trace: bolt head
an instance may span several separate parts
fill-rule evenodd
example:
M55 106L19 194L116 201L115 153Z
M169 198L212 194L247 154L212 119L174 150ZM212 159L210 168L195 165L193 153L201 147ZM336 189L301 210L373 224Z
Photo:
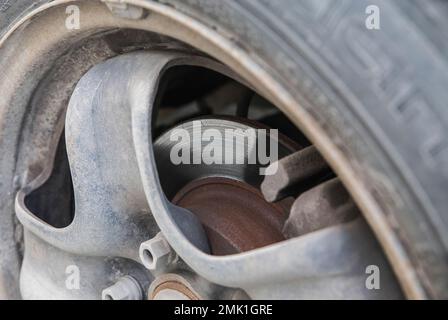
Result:
M102 300L141 300L143 295L141 288L137 281L133 278L129 276L125 276L118 281L113 285L107 288L102 291Z
M169 264L172 250L167 241L159 234L151 240L146 241L141 244L139 252L140 258L144 266L148 269L152 271L159 270L165 267Z

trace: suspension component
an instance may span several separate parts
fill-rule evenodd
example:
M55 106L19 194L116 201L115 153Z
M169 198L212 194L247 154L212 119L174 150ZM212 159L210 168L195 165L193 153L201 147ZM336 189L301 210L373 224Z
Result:
M262 192L266 200L272 202L277 201L289 195L296 195L321 182L324 177L329 175L331 171L325 161L314 146L310 146L283 158L270 166L277 166L277 174L266 176L261 186Z
M350 221L358 216L359 212L356 206L346 190L338 178L334 178L307 191L298 197L295 201L291 209L289 217L284 225L283 232L285 236L289 238L298 236L327 227Z

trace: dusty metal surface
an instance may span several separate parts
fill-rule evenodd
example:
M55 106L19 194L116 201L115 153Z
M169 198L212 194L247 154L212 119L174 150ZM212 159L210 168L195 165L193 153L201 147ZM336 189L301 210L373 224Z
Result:
M173 198L173 203L188 209L196 215L205 227L211 248L211 254L220 255L232 254L246 251L281 241L285 239L282 233L282 228L288 213L287 208L277 205L273 205L266 202L259 191L255 188L238 181L226 178L207 178L191 182Z
M169 158L170 151L177 142L170 140L171 132L180 128L192 134L193 139L194 122L200 121L202 130L215 130L222 133L221 146L226 144L225 131L233 129L243 132L250 128L258 128L265 127L253 121L242 121L238 118L234 119L228 118L203 118L185 123L167 132L157 139L155 143L155 155L160 178L166 195L171 199L174 204L187 209L194 213L205 227L213 255L222 255L246 251L284 240L281 230L289 211L290 201L273 204L266 202L259 190L259 186L263 178L259 173L260 164L249 164L247 160L242 164L220 164L210 163L206 165L173 165ZM245 138L242 133L242 139L235 138L232 142L236 144L234 148L222 150L224 158L229 153L232 158L236 150L241 146L240 150L255 150L257 142ZM279 154L282 158L297 149L294 143L281 134L278 138L279 146ZM198 147L204 147L208 142L202 141L196 143L192 140L188 147L192 156ZM208 158L202 160L208 163Z
M342 247L347 246L347 249L354 249L355 254L349 258L359 257L363 257L364 249L374 251L377 249L356 247L359 245L360 235L367 231L363 227L359 227L362 232L357 232L357 227L344 227L342 232L333 230L324 232L305 239L301 239L305 244L300 245L298 240L294 241L289 241L276 246L272 246L246 255L238 256L233 256L226 260L210 257L200 252L194 247L190 247L190 243L175 226L169 216L169 207L163 198L150 201L151 206L156 209L161 209L157 218L163 226L163 228L170 238L170 242L185 256L189 255L188 250L192 249L191 257L187 259L193 267L206 277L224 285L235 286L241 280L241 284L251 293L253 297L263 297L273 296L281 290L272 283L270 283L271 287L265 283L266 279L271 275L273 280L279 279L280 275L288 271L293 271L291 276L296 276L298 280L300 277L314 275L312 271L314 266L311 260L305 260L308 253L310 258L314 253L307 251L305 247L312 245L324 245L314 241L322 237L326 237L326 241L330 241L328 249L341 250ZM358 186L360 191L354 192L358 195L358 199L369 200L365 202L363 209L371 214L370 219L381 217L381 210L376 206L375 201L369 198L367 193L363 194L362 184L356 183L356 177L351 174L349 168L342 168L343 157L333 145L328 137L318 137L314 134L311 134L314 125L318 126L295 102L281 87L275 85L275 81L271 81L269 74L264 72L252 63L245 53L233 45L228 43L218 35L214 33L205 32L202 38L193 39L192 42L199 47L235 67L239 67L243 64L242 73L255 84L257 78L261 77L262 81L256 85L259 88L264 88L273 101L279 101L279 105L285 109L290 111L295 107L302 112L296 112L295 120L301 123L302 127L307 128L307 132L316 139L319 143L320 148L324 149L327 155L334 162L340 165L335 165L343 175L345 181L351 188L353 192ZM26 90L22 91L23 97L19 98L11 94L16 87L16 81L12 81L13 85L5 91L5 96L12 95L11 100L6 99L1 103L15 105L18 114L17 118L20 118L20 112L23 112L27 101L38 81L40 76L48 70L49 61L46 64L42 63L43 68L39 65L34 65L33 68L41 68L40 72L35 73L35 78L23 82L23 78L21 83ZM148 7L162 16L166 16L180 24L192 29L208 30L201 26L194 23L189 18L176 13L158 4L154 4L144 3L140 1L139 3ZM34 218L23 218L30 213L24 210L20 194L17 203L19 214L22 216L23 220L28 219L28 227L36 233L41 235L48 231L53 234L48 237L61 240L61 236L55 231L46 227L38 226L41 222ZM349 268L350 262L342 259L336 269L331 268L324 262L331 263L325 259L321 261L327 268L320 269L322 276L326 271L330 274L336 273L344 277L346 273L353 270ZM274 272L248 276L248 267L256 267L261 261L266 261L277 268ZM96 30L96 28L118 26L109 16L103 20L99 18L94 24L89 16L86 27L82 32L89 30ZM134 114L134 131L135 129L134 139L140 147L149 141L141 140L135 136L142 133L148 134L147 123L142 123ZM144 167L147 163L151 163L151 153L140 150L138 154L140 169L144 174L144 179L155 177L146 171L145 172ZM31 65L32 58L28 57L27 59L23 59L23 66L19 67L16 75L18 79L27 75L30 70L32 70ZM145 192L148 197L151 192L161 194L160 186L157 185L157 178L152 182L145 181ZM225 43L235 50L235 56L227 56L222 50L222 44L218 45L212 38L216 36ZM145 27L160 32L169 33L177 28L166 28L169 24L165 24L156 25L161 21L157 21L152 25ZM387 228L383 229L377 227L377 231L383 235L382 241L388 244L398 244L392 235L387 233ZM298 256L288 267L282 257L295 251L293 250L302 250L299 255L304 261L300 260ZM115 254L121 254L126 251L126 255L135 257L135 249L111 248L109 252ZM388 253L395 256L399 262L406 264L405 260L404 252L390 249ZM103 17L104 12L99 7L95 7L92 3L85 6L93 6L92 16L99 17ZM211 268L207 266L200 266L208 264L220 270L231 270L223 275L214 275ZM62 243L64 241L59 241L60 246L71 251L85 252L85 248L74 248ZM409 270L403 274L404 279L412 279L413 275L412 270L404 269ZM29 185L29 180L25 179L22 186L34 188L41 182ZM416 294L420 291L408 283L408 291ZM338 283L336 282L328 294L330 297L338 288ZM50 44L47 43L48 52L51 52L50 48L56 52L61 52L55 49L54 43ZM130 22L122 22L119 26L130 26L137 27L137 25ZM234 273L235 268L242 267L241 270L246 271L239 275ZM55 1L47 7L55 6L66 1ZM137 114L147 116L147 111L137 110ZM308 284L310 289L319 287L318 283ZM15 66L3 69L7 75ZM269 294L259 287L264 285L270 290ZM64 35L53 35L55 39L59 40L65 36ZM384 220L382 225L380 218L377 226L385 227ZM98 246L98 252L103 249L100 242ZM296 282L290 281L289 286L295 286ZM18 55L17 49L9 51ZM247 262L243 264L242 257L247 258ZM43 40L36 36L36 40L46 43ZM290 295L296 298L301 297L300 292L296 296ZM176 38L182 38L182 34L177 34ZM379 261L383 261L383 257L376 257ZM301 274L295 269L300 266ZM363 243L364 247L372 244ZM80 33L79 39L85 36ZM73 37L71 41L75 41L77 37ZM207 43L208 41L211 43L210 48ZM282 98L276 97L276 94L281 96ZM36 177L34 173L30 178ZM144 28L142 24L138 27ZM303 116L301 121L299 115ZM240 278L244 275L246 279ZM175 35L173 31L170 35ZM41 164L41 168L46 167ZM357 223L356 226L363 224ZM46 59L52 57L46 56ZM297 288L291 288L292 291ZM194 258L198 259L194 262ZM147 139L143 137L140 139Z
M126 276L121 278L113 285L107 288L102 291L102 300L142 300L143 296L143 292L141 286L137 280L130 276Z
M73 254L55 247L29 232L25 232L25 241L26 249L21 270L20 285L21 296L25 299L46 299L55 300L66 299L70 300L75 299L97 300L101 299L102 290L112 285L124 276L133 276L144 287L149 286L152 278L141 265L129 260L118 257L98 257ZM67 285L67 281L70 281L70 275L75 275L79 274L79 288L76 281Z
M23 203L24 196L40 184L38 179L17 194L16 209L18 217L27 230L63 250L80 255L99 256L114 256L132 259L138 263L138 248L158 226L169 243L183 261L199 276L217 285L234 288L241 288L253 298L300 298L305 296L327 298L343 297L348 298L399 297L400 293L390 272L382 271L382 277L389 278L387 287L380 291L368 291L364 284L365 264L381 265L384 270L388 270L387 263L373 238L366 236L367 227L363 221L329 228L319 232L238 254L220 257L209 255L207 240L197 217L188 210L170 203L163 192L158 178L151 137L151 115L160 79L167 68L180 64L201 65L232 75L225 67L211 60L182 53L153 51L127 54L109 60L91 69L79 82L70 101L66 122L66 140L75 193L75 217L71 225L62 229L56 229L35 218ZM107 151L129 149L118 155ZM332 290L323 291L323 286L330 286ZM266 267L261 269L257 268L261 263ZM128 88L124 92L115 88ZM145 210L147 203L151 212Z
M180 64L204 65L228 73L222 66L210 60L179 53L148 52L123 55L92 68L79 82L70 102L66 123L67 148L74 182L76 205L75 219L69 227L62 229L53 228L36 219L23 204L24 192L19 192L17 198L17 215L25 227L36 235L62 249L81 255L115 256L132 258L137 262L138 242L143 242L154 230L154 225L151 221L149 212L140 210L148 203L152 214L167 240L179 256L195 273L211 282L222 286L242 288L253 298L298 298L307 296L334 297L397 297L400 293L395 286L391 273L382 276L391 278L390 287L378 292L366 290L363 280L365 263L380 265L387 271L387 265L373 238L366 238L366 225L361 221L350 225L335 227L304 237L292 239L243 253L221 257L209 255L202 243L202 234L191 213L168 202L161 188L152 151L150 120L151 109L157 92L158 80L169 66ZM129 151L117 155L106 152L119 147L127 146ZM329 284L334 289L323 293L321 287ZM71 231L76 229L78 240L71 240ZM316 257L315 247L326 254ZM113 89L118 87L129 88L124 93ZM25 191L32 191L32 183ZM116 117L122 120L118 126ZM265 268L257 268L262 262ZM112 191L115 197L108 197ZM101 131L97 126L101 122Z
M331 175L331 171L326 162L313 145L296 152L277 161L276 165L278 169L275 175L266 176L261 186L261 189L266 200L272 202L277 201L290 195L296 196L302 192L322 182Z
M283 232L288 238L299 236L328 227L349 222L361 216L358 209L339 180L336 178L323 183L305 192L297 198L291 208L289 216L283 228Z
M250 128L256 128L257 123L224 117L212 118L207 117L181 123L180 125L175 128L185 130L192 138L195 126L200 124L201 130L205 131L209 129L218 131L223 138L223 147L226 141L234 142L234 149L229 149L223 148L223 157L229 155L233 158L233 150L246 150L246 152L243 156L243 164L232 163L230 164L223 163L219 164L214 163L211 159L204 158L206 162L211 162L207 165L193 165L181 163L175 165L170 159L170 154L171 148L177 143L170 140L170 131L157 138L154 145L156 150L155 157L158 169L160 173L162 186L166 195L170 200L185 185L197 179L213 176L221 176L243 181L253 186L258 188L264 177L259 174L260 164L249 164L248 159L249 155L247 150L253 150L256 149L256 140L252 139L248 139L244 132ZM296 146L282 135L278 135L278 153L279 157L283 157L295 150ZM207 145L207 141L203 140L196 144L188 143L189 151L191 155L202 150ZM225 130L234 130L236 129L241 131L234 131L234 136L226 139ZM178 147L186 146L187 142L180 141ZM268 133L266 143L270 143L271 139ZM177 179L168 179L174 175Z
M148 82L152 78L147 75L161 74L167 65L171 65L176 61L183 61L178 57L153 53L145 56L145 69L137 62L139 55L125 56L109 61L118 65L127 64L134 67L129 68L127 80L123 73L119 73L124 81L144 80L146 85L140 86L138 96L132 89L129 93L133 98L122 96L120 100L115 100L112 105L119 106L125 101L129 102L132 118L132 134L144 190L154 218L170 244L178 254L197 274L214 283L225 286L243 288L252 298L288 298L319 295L323 298L335 295L349 297L367 297L378 294L396 298L401 295L393 280L392 274L385 275L390 281L390 287L380 292L373 292L366 289L363 283L359 283L359 279L364 276L364 263L370 260L372 264L381 265L387 270L386 263L373 238L366 238L366 226L363 221L326 229L320 232L282 242L245 253L221 257L208 255L192 244L176 222L172 214L172 206L165 197L159 181L157 171L152 169L156 166L151 141L151 114L155 97L153 88L158 84ZM334 289L323 293L321 280ZM95 74L87 74L86 83L90 77L97 78ZM308 282L304 279L311 279L310 287L302 284ZM316 256L316 247L324 254ZM103 82L104 87L100 90L105 90L107 84ZM256 266L262 265L266 267L261 269ZM310 291L313 287L317 291ZM357 237L363 237L362 241Z

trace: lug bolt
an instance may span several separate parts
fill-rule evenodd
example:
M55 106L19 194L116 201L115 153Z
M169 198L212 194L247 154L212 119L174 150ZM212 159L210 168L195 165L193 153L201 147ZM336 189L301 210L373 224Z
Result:
M121 278L113 285L107 288L102 291L102 300L142 300L143 296L143 293L141 288L137 281L132 276L126 276Z
M159 271L166 267L168 264L174 260L175 254L168 243L160 232L155 237L147 241L143 242L140 246L139 253L140 259L146 268L152 271Z

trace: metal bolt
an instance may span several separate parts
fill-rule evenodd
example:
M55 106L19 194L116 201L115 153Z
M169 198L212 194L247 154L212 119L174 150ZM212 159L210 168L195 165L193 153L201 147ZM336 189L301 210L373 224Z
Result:
M161 233L159 233L153 238L147 241L143 242L140 246L139 253L140 259L146 268L152 271L158 270L159 271L168 265L173 259L174 253L168 243L165 239Z
M102 291L102 300L142 300L143 296L143 293L141 288L137 281L131 276L126 276L121 278L113 285L107 288Z

